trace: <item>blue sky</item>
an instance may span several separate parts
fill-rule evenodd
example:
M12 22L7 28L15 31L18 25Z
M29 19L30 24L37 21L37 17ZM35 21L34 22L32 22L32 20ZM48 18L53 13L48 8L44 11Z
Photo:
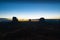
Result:
M21 2L19 3L17 2L1 2L0 5L0 18L13 18L11 17L15 16L20 19L20 18L25 19L34 19L43 17L47 19L56 19L60 18L60 3L27 3L23 2L25 3Z

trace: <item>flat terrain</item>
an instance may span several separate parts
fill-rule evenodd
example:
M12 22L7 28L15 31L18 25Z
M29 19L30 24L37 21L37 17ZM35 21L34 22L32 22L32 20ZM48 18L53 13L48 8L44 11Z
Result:
M47 20L43 22L30 22L32 21L26 22L0 22L0 40L60 40L60 20L52 20L54 21L50 20Z

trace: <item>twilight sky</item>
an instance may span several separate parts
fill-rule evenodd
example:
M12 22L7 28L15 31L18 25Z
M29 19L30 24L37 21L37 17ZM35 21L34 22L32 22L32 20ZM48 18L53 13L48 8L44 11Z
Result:
M43 17L47 19L59 19L60 17L60 3L36 3L28 2L30 3L26 2L28 3L24 2L19 2L21 3L17 2L0 2L0 18L13 18L11 17L15 16L20 19L32 19L39 18Z

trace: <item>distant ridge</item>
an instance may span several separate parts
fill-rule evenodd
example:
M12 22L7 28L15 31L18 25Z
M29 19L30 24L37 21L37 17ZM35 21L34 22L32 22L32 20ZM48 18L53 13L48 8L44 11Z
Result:
M0 22L9 22L12 21L6 18L0 18Z

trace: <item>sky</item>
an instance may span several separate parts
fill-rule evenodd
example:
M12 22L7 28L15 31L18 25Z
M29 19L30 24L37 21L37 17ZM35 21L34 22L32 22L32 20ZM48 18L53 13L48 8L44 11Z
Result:
M37 19L43 17L46 19L59 19L60 17L60 3L39 3L25 2L19 2L21 3L17 2L0 2L0 18L12 18L14 16L18 18L19 19Z

